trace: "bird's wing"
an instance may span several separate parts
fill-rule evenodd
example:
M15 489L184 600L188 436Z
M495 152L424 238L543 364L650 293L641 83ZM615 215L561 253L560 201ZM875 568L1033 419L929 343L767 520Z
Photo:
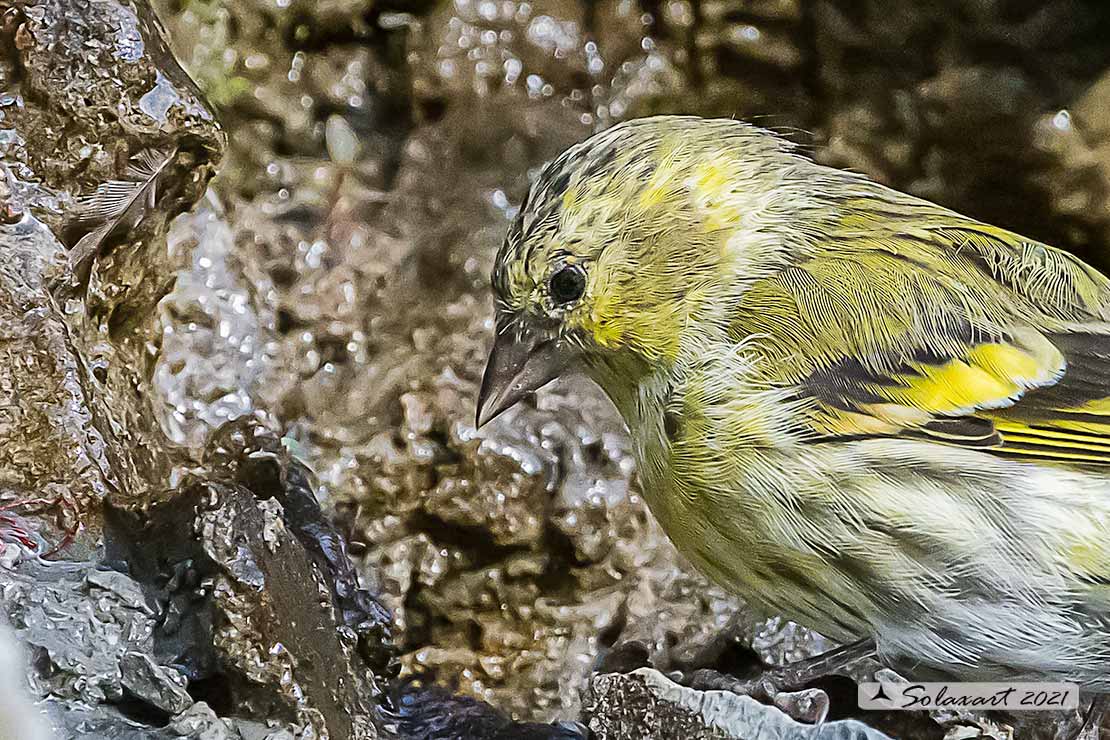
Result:
M748 341L766 356L764 380L777 387L794 388L811 402L807 423L817 439L869 436L917 436L1031 458L1086 463L1110 463L1110 280L1068 254L999 229L948 214L954 220L944 228L883 233L868 227L831 235L833 241L749 288L732 329L736 338Z

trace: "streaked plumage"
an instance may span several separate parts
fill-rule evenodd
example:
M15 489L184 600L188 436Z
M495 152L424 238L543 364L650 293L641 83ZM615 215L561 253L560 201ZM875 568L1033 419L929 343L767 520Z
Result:
M610 396L629 426L636 447L644 493L654 514L685 556L715 580L769 609L844 641L873 634L885 656L923 664L963 678L1073 679L1094 690L1110 691L1110 280L1064 252L798 156L789 145L766 131L735 121L658 116L617 126L567 151L542 172L498 256L494 277L502 344L526 344L565 365L573 355ZM584 295L561 304L551 293L552 274L571 267L583 277ZM552 365L498 397L499 407L557 372ZM483 388L484 401L498 372L493 358Z

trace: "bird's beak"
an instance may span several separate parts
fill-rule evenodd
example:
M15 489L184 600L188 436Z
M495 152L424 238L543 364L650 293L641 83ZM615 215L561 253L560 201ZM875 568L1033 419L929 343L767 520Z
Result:
M522 332L504 330L500 327L487 361L477 402L476 425L481 427L528 395L555 379L568 365L571 352L560 341L527 329Z

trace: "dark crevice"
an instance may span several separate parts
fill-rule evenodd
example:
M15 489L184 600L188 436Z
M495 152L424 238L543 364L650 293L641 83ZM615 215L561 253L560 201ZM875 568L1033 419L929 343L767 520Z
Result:
M400 642L397 648L402 652L409 652L432 643L438 628L447 625L446 620L433 614L423 598L423 587L418 579L414 579L412 585L403 596L402 605L402 610L405 615L406 628L400 635Z
M490 532L485 527L449 522L434 514L424 511L417 511L410 515L405 524L405 530L423 533L436 544L460 548L476 557L474 568L476 570L518 554L528 552L531 548L521 545L502 545L492 541Z
M573 569L589 564L579 561L573 541L569 536L548 520L544 530L544 543L543 550L551 555L544 573L536 581L537 586L543 593L551 595L565 594L569 596L575 592L579 585Z
M627 602L622 602L613 619L598 632L597 639L599 644L602 649L614 647L621 637L628 623L628 617Z
M125 692L124 698L111 704L124 716L135 722L152 727L161 728L169 724L170 714L142 699L132 696L129 692Z
M217 715L223 717L232 715L234 708L232 701L233 691L231 685L226 676L216 673L204 679L190 681L187 687L187 691L194 700L198 702L202 701L207 703Z

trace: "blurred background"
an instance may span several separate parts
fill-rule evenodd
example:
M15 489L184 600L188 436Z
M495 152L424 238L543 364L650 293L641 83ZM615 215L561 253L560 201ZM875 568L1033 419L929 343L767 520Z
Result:
M394 611L403 666L531 720L575 717L589 671L613 644L643 639L663 666L722 627L742 607L680 562L643 507L622 426L605 399L585 382L558 384L479 432L473 426L475 393L492 327L488 275L496 248L539 165L573 142L627 118L662 112L737 117L776 129L826 164L862 171L885 183L1075 252L1103 270L1110 268L1110 5L1102 0L578 0L519 2L511 0L156 0L173 49L216 109L231 141L221 169L203 203L173 223L169 240L180 270L174 291L162 302L163 350L155 370L161 425L172 440L199 450L211 430L229 418L255 413L286 433L288 442L318 476L318 495L350 536L363 579ZM753 620L741 626L766 662L779 663L824 649L824 641L791 625Z

